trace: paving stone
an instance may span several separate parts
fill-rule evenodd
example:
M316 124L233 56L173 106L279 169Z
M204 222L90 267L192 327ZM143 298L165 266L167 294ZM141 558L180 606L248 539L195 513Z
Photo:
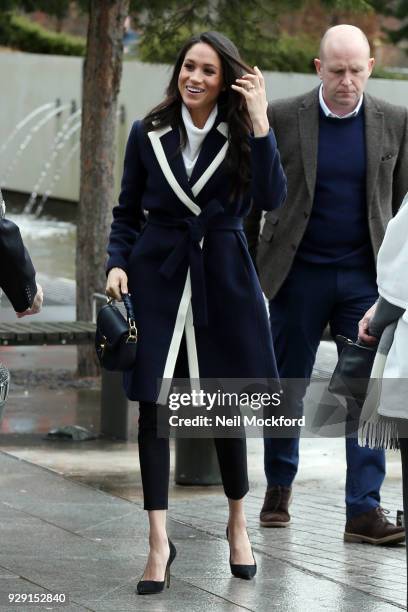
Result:
M135 587L143 571L147 552L147 517L140 505L82 485L59 474L0 453L0 519L2 544L0 550L0 593L24 580L44 590L69 592L73 611L85 609L118 612L129 610L198 612L250 610L254 611L305 612L305 610L331 612L388 612L405 607L405 546L381 548L343 543L344 513L341 491L338 487L310 495L310 487L297 486L292 507L293 522L290 528L280 530L260 528L258 516L264 493L260 487L246 497L249 532L257 560L258 572L256 579L249 582L232 578L229 567L229 548L225 536L227 505L222 493L201 491L190 496L185 492L169 510L168 533L177 546L178 554L172 568L172 587L158 596L149 599L134 594ZM385 485L384 498L394 508L401 504L398 483Z
M378 609L382 610L381 606L395 605L399 607L404 606L406 583L405 556L405 545L387 547L374 547L367 545L349 544L343 542L344 521L344 510L339 504L339 495L334 492L310 495L298 485L295 490L294 500L291 509L293 520L292 525L285 529L263 529L259 527L258 515L263 499L263 495L249 493L246 505L250 537L254 549L273 559L297 569L302 569L342 585L356 588L363 593L369 593L389 602L380 604ZM222 536L226 517L225 500L215 501L208 499L198 505L188 502L178 501L176 509L171 510L171 515L198 529L202 529L212 535ZM401 507L401 494L397 485L385 487L385 498L391 507ZM327 596L323 609L328 610L329 599ZM358 605L349 610L362 608ZM330 516L330 525L326 522ZM307 591L309 599L311 591Z

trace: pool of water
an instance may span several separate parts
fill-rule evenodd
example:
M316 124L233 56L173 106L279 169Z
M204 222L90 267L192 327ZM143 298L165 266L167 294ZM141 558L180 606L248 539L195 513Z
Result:
M35 267L38 273L48 276L75 280L76 220L76 204L49 201L43 215L39 218L22 213L27 196L20 194L9 194L5 193L4 198L7 205L7 217L19 226L23 239L29 251Z

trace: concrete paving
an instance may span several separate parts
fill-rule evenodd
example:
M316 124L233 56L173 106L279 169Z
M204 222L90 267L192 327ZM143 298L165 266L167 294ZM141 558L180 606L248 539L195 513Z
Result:
M178 501L169 513L169 534L178 549L170 589L155 597L143 598L134 594L135 585L143 571L146 552L147 525L141 505L106 493L3 452L0 456L0 516L1 526L0 575L0 610L34 610L40 607L7 604L9 593L64 593L69 600L66 610L152 611L177 610L183 611L208 610L300 611L309 610L386 612L403 608L403 547L377 550L372 548L346 545L341 541L342 511L336 495L320 492L311 494L306 487L298 486L293 507L294 525L287 530L265 530L258 527L256 517L261 502L260 491L251 492L248 501L249 530L259 568L256 579L248 583L231 577L228 566L228 546L223 535L226 518L225 502L219 492ZM41 609L56 609L60 606L45 606Z
M256 578L250 583L231 577L228 564L228 545L225 539L227 508L221 487L184 487L171 484L168 531L179 551L173 566L171 588L158 596L147 598L134 595L135 586L143 571L147 549L147 524L143 504L137 454L137 405L131 404L130 442L113 442L101 439L80 443L45 440L48 429L67 424L78 424L99 432L99 391L70 385L76 359L75 347L7 348L0 356L12 369L21 368L35 376L25 378L17 372L0 430L0 611L57 609L63 605L33 606L8 603L8 593L65 593L69 600L65 610L152 611L239 610L297 612L311 611L384 612L405 608L405 545L377 548L366 545L344 544L342 537L344 526L344 440L340 438L306 438L301 440L301 465L295 486L292 509L293 523L287 530L259 528L258 517L264 494L262 439L248 439L248 458L251 488L246 500L249 533L259 568ZM388 475L383 490L383 506L390 509L393 518L402 505L399 455L392 451L388 456ZM333 345L322 343L317 364L321 372L332 367L335 357ZM46 384L38 383L43 368L47 368ZM174 467L174 447L172 443L172 463Z

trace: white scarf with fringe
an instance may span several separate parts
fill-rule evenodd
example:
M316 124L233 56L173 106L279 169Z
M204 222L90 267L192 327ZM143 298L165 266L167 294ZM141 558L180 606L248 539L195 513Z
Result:
M384 239L378 255L377 268L377 282L380 295L390 303L405 309L404 314L396 321L385 328L381 337L374 362L366 400L363 406L360 419L359 438L361 444L376 448L398 448L398 419L408 419L408 246L408 195L407 193L397 214L388 224Z

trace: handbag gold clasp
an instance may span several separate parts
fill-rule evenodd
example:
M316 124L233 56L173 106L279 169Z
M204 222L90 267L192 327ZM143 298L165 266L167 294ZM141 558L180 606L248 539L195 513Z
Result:
M105 351L106 341L107 341L107 337L103 335L103 342L100 343L101 356L103 356Z
M135 322L133 319L129 319L129 334L126 343L136 343L137 341L137 330Z

